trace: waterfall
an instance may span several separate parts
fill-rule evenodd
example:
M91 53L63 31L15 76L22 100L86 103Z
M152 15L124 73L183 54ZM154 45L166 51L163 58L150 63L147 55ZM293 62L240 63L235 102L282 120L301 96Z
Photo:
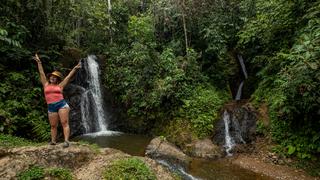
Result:
M243 58L242 56L238 54L237 56L239 60L242 70L243 73L245 77L246 80L248 77L246 69Z
M248 77L246 69L243 58L242 56L238 54L237 56L240 64L241 66L242 71L246 80ZM244 83L244 80L242 80L238 88L237 93L235 99L235 100L239 100L241 99L242 91Z
M224 112L222 117L223 121L224 131L224 147L228 156L231 156L232 154L231 152L234 147L238 144L243 143L241 144L246 144L246 142L243 138L243 135L245 138L249 130L250 132L249 128L253 125L249 125L248 120L250 119L249 116L246 111L241 110L241 108L236 108L230 112L229 113L226 109ZM240 113L241 115L240 117L239 115ZM237 116L236 114L238 114L238 117Z
M231 137L229 131L230 117L229 113L226 111L224 111L223 118L225 130L225 143L224 147L226 148L226 152L228 156L233 155L230 152L235 145L233 138Z
M238 89L237 92L235 99L236 100L240 100L241 98L243 85L244 83L244 82L243 80L240 84Z
M96 60L96 57L91 55L92 56L88 56L86 60L82 61L82 66L85 71L85 77L81 78L87 81L83 84L85 84L85 91L82 93L80 105L81 107L81 117L83 125L85 129L85 133L89 133L99 131L107 131L107 126L106 122L107 120L106 115L104 109L104 105L102 97L99 74L99 66Z

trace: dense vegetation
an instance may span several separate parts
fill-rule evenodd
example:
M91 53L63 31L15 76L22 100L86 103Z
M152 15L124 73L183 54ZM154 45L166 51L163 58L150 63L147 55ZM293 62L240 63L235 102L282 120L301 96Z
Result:
M184 128L192 133L194 137L205 137L211 135L214 123L218 118L220 109L227 100L231 100L239 81L240 70L236 55L243 55L250 76L246 82L245 96L253 101L256 105L267 104L271 121L270 132L274 141L279 143L281 152L304 159L315 159L320 154L320 70L320 2L315 0L299 0L287 1L283 0L257 1L245 0L241 1L231 0L220 1L192 0L134 0L130 1L120 0L109 1L95 0L72 1L28 0L3 1L0 6L0 75L3 79L0 85L0 132L41 140L48 138L48 128L45 105L35 64L30 57L38 50L47 71L57 68L66 72L62 67L70 67L80 56L91 53L105 55L104 84L114 96L114 102L121 107L131 128L136 131L170 135L169 129Z

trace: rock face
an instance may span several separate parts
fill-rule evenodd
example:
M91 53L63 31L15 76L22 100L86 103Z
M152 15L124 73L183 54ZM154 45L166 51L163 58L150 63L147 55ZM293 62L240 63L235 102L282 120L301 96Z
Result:
M205 139L203 140L198 140L192 143L187 145L187 149L188 153L189 154L193 157L209 159L214 159L221 158L223 155L223 153L220 147L212 143L213 142L209 139Z
M152 140L148 146L147 146L145 155L150 157L153 159L165 160L172 164L178 164L185 168L188 167L188 166L191 161L190 157L189 157L185 154L179 149L174 145L163 139L159 137L157 137Z
M71 137L72 137L83 134L83 133L85 130L81 120L81 97L85 90L84 88L75 84L69 84L64 90L64 96L69 105L71 109L69 117L69 122Z
M63 148L62 144L54 146L44 145L46 146L32 147L24 147L8 149L2 148L0 147L0 180L16 179L16 175L34 165L36 165L48 168L52 167L67 168L72 171L74 179L82 180L99 180L103 179L103 171L115 160L122 158L130 157L131 156L118 150L108 148L100 149L99 152L90 148L89 146L72 143L69 148ZM144 157L140 157L146 164L156 175L158 179L174 179L168 170L149 158Z
M230 115L229 131L230 135L235 143L238 144L244 143L248 143L254 140L255 138L256 128L257 114L255 110L248 104L243 104L245 105L233 103L227 106L226 105L225 111L227 111ZM221 120L215 125L216 129L215 128L215 133L213 138L214 142L218 144L219 145L224 145L225 143L225 123L222 116Z

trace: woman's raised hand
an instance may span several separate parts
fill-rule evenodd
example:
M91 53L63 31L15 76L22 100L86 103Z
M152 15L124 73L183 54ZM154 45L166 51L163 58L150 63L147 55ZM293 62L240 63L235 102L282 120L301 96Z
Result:
M38 55L37 56L37 52L33 58L37 63L41 63L41 61Z
M81 62L79 62L74 68L74 69L78 69L81 68Z

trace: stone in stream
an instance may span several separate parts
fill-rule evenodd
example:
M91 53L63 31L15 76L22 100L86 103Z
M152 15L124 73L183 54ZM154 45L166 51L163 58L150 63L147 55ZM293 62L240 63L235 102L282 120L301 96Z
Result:
M152 140L148 146L147 146L145 155L152 158L152 159L165 160L171 163L172 164L178 164L183 167L185 168L188 167L189 163L191 162L191 158L185 154L177 147L173 144L159 137L157 137Z

